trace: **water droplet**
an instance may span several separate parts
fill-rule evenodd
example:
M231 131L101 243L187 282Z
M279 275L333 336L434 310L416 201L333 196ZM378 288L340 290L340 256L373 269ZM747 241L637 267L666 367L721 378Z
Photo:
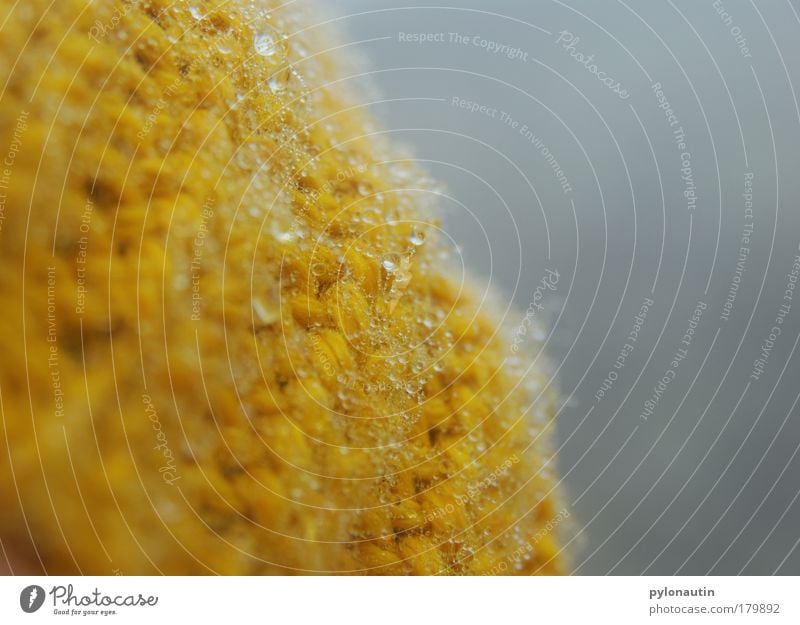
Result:
M268 31L263 31L254 35L254 46L257 53L262 56L269 59L274 59L280 50L280 45L277 39L273 33Z
M421 246L425 241L425 236L424 232L415 229L410 235L409 240L414 246Z
M285 82L279 79L277 75L274 75L269 78L268 82L268 86L271 92L276 94L281 92L285 90L286 86Z
M308 50L303 44L298 42L294 42L293 48L298 55L302 58L306 57L308 54Z
M222 37L215 42L216 48L220 54L226 55L230 53L233 49L233 40L227 37Z
M384 268L387 272L392 273L396 268L396 264L394 258L391 256L384 256L381 263Z
M278 310L264 303L261 299L256 297L252 301L253 312L256 319L261 325L269 325L275 323L279 318Z
M281 228L279 224L274 224L271 230L274 237L280 242L286 243L290 242L294 240L297 233L290 228L285 230Z
M203 15L202 13L197 7L193 6L189 6L188 8L189 12L191 15L195 20L199 20L203 19Z

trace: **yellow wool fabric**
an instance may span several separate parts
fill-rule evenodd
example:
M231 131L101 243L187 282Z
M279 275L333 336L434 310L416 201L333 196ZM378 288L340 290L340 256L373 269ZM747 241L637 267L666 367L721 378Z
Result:
M0 169L0 293L2 297L0 383L0 539L6 549L49 573L195 574L330 573L424 574L557 573L564 567L558 540L559 508L546 432L556 404L540 364L513 352L495 314L463 277L435 218L435 187L390 144L349 91L338 57L310 15L274 2L29 0L0 7L0 150L5 162Z

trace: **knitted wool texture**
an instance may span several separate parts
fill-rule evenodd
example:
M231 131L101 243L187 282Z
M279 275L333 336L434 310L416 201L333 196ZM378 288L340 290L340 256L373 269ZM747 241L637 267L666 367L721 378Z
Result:
M1 344L0 537L4 546L49 573L130 574L378 573L401 574L559 573L563 566L558 539L559 511L546 432L556 405L540 363L512 351L497 314L463 278L435 219L435 187L392 145L348 91L342 61L308 15L296 8L278 9L278 2L213 2L29 0L0 8L0 147L3 151L0 245Z

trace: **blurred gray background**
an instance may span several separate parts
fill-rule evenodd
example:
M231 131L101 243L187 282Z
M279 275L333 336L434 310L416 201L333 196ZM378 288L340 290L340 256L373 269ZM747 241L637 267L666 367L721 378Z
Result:
M547 269L559 271L558 289L544 295L543 338L564 402L557 419L559 467L574 525L566 531L577 574L800 574L800 471L798 418L800 299L785 298L800 240L800 106L800 9L787 0L548 1L440 1L435 9L395 0L341 0L325 8L351 50L360 55L370 76L353 76L375 115L447 189L445 230L460 244L468 266L519 307L507 320L516 327ZM761 365L754 365L774 326L779 328ZM433 41L413 41L405 33L431 33ZM653 300L643 322L634 320L649 299ZM694 329L690 321L698 306L705 306ZM640 325L637 340L627 338Z

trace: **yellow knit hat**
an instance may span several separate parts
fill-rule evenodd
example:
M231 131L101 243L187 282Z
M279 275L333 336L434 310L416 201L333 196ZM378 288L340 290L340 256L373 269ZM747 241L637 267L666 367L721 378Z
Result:
M556 402L541 364L513 351L496 316L452 266L436 218L431 183L381 138L380 130L341 86L342 71L311 19L293 5L281 10L276 2L221 2L31 0L3 5L0 44L0 148L5 163L0 168L0 292L6 309L1 317L0 541L48 573L131 574L379 573L400 574L554 573L563 570L557 527L570 514L557 503L547 432Z

